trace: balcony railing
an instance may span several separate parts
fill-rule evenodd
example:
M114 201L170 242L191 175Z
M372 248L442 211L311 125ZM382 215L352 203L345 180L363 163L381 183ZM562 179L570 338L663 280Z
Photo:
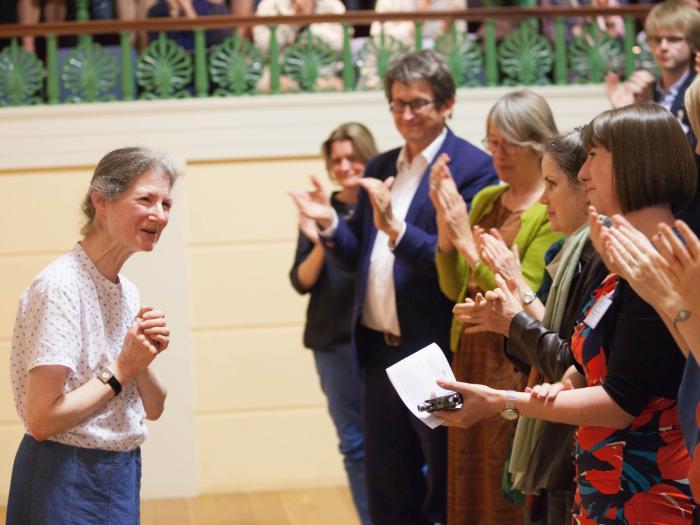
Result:
M427 21L446 20L450 28L434 41L434 49L444 56L458 86L479 86L600 83L609 70L629 74L641 63L654 67L651 58L635 40L638 23L651 7L646 5L611 8L488 8L426 13L383 13L360 11L337 15L255 17L211 16L194 19L151 19L127 22L105 21L47 23L36 25L0 25L0 38L10 43L0 50L0 106L13 106L122 100L251 95L265 91L277 94L284 89L284 78L292 79L293 90L309 92L332 89L351 91L377 88L391 58L408 46L384 33L367 38L358 50L352 41L352 26L407 19L415 25L414 49L422 49L424 42L422 27ZM343 27L343 49L336 51L307 31L297 41L281 50L275 30L281 24L307 25L317 23L337 23ZM587 22L578 36L570 39L565 32L568 17L589 17L621 15L626 29L622 40L611 37L594 22ZM268 52L264 53L238 34L240 28L261 24L271 29ZM18 38L30 35L45 40L45 60L23 49ZM229 28L232 34L217 46L207 49L206 30ZM132 46L132 34L145 31L158 34L140 54ZM168 32L193 32L193 48L190 52L168 36ZM500 40L495 36L497 20L514 20L515 28ZM117 34L119 46L108 47L95 42L94 36L104 34ZM482 22L479 40L455 22ZM77 45L69 49L59 49L59 36L77 36ZM552 28L550 40L540 29L543 21ZM269 79L264 90L260 85L264 73ZM324 78L335 82L319 82Z

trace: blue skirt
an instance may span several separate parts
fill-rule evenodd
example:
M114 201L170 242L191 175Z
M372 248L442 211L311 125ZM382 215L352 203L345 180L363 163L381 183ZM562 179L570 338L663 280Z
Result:
M7 525L133 525L139 523L141 461L140 448L130 452L121 452L75 447L51 441L40 442L26 434L20 444L13 467L6 519Z

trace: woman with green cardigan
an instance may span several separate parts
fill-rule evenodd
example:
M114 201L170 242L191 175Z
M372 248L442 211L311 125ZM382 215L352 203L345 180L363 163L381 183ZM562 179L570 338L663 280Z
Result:
M529 294L538 288L544 273L544 255L548 248L563 236L551 231L545 205L537 203L544 189L540 166L544 143L558 133L551 111L544 98L526 90L509 93L497 101L488 115L485 145L492 153L495 168L504 185L487 187L476 195L469 214L457 191L448 167L449 159L444 155L436 161L431 173L431 195L437 211L438 241L436 260L440 286L446 296L458 303L468 297L480 300L480 294L495 287L495 274L481 259L484 232L500 237L513 249L513 257L521 258L522 276L520 287L525 304L535 298ZM468 524L495 525L506 523L517 525L523 522L523 509L506 499L501 485L502 475L515 427L515 421L492 418L467 429L450 428L448 435L448 524L455 525ZM506 389L522 390L527 380L525 375L517 371L504 355L504 336L492 333L471 334L461 323L453 319L451 337L454 373L458 381L484 383Z

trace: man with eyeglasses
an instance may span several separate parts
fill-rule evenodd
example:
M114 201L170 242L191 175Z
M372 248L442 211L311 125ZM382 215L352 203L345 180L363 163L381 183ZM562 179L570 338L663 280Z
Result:
M309 192L296 192L292 195L301 212L317 222L325 248L343 265L356 272L353 324L353 341L356 358L362 374L366 472L370 515L375 525L420 525L446 522L446 431L442 426L432 431L408 411L392 387L385 369L434 341L449 355L449 334L452 304L439 289L434 259L437 239L436 213L428 194L430 167L442 152L449 155L456 185L467 203L483 187L498 183L490 157L473 145L455 136L445 124L455 105L455 84L442 58L435 52L426 50L401 55L393 61L385 77L385 91L395 125L405 142L402 147L378 155L367 164L356 212L352 220L347 222L333 212L320 186Z
M683 100L685 92L696 75L693 65L695 53L698 49L698 42L694 41L700 34L700 15L696 8L685 2L677 0L667 0L655 6L650 12L645 23L646 37L655 62L661 72L658 80L651 71L641 69L636 71L623 84L617 75L610 73L606 79L606 91L613 107L619 107L636 102L655 101L676 116L686 132L691 131Z

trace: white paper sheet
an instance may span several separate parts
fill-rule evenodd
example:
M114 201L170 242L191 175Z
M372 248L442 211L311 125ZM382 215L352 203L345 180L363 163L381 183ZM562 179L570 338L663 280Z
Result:
M441 396L453 393L438 386L435 380L439 379L455 381L455 377L445 356L437 344L433 343L386 369L389 379L402 400L411 412L431 428L435 428L443 422L440 418L430 413L418 411L417 405L434 396Z

